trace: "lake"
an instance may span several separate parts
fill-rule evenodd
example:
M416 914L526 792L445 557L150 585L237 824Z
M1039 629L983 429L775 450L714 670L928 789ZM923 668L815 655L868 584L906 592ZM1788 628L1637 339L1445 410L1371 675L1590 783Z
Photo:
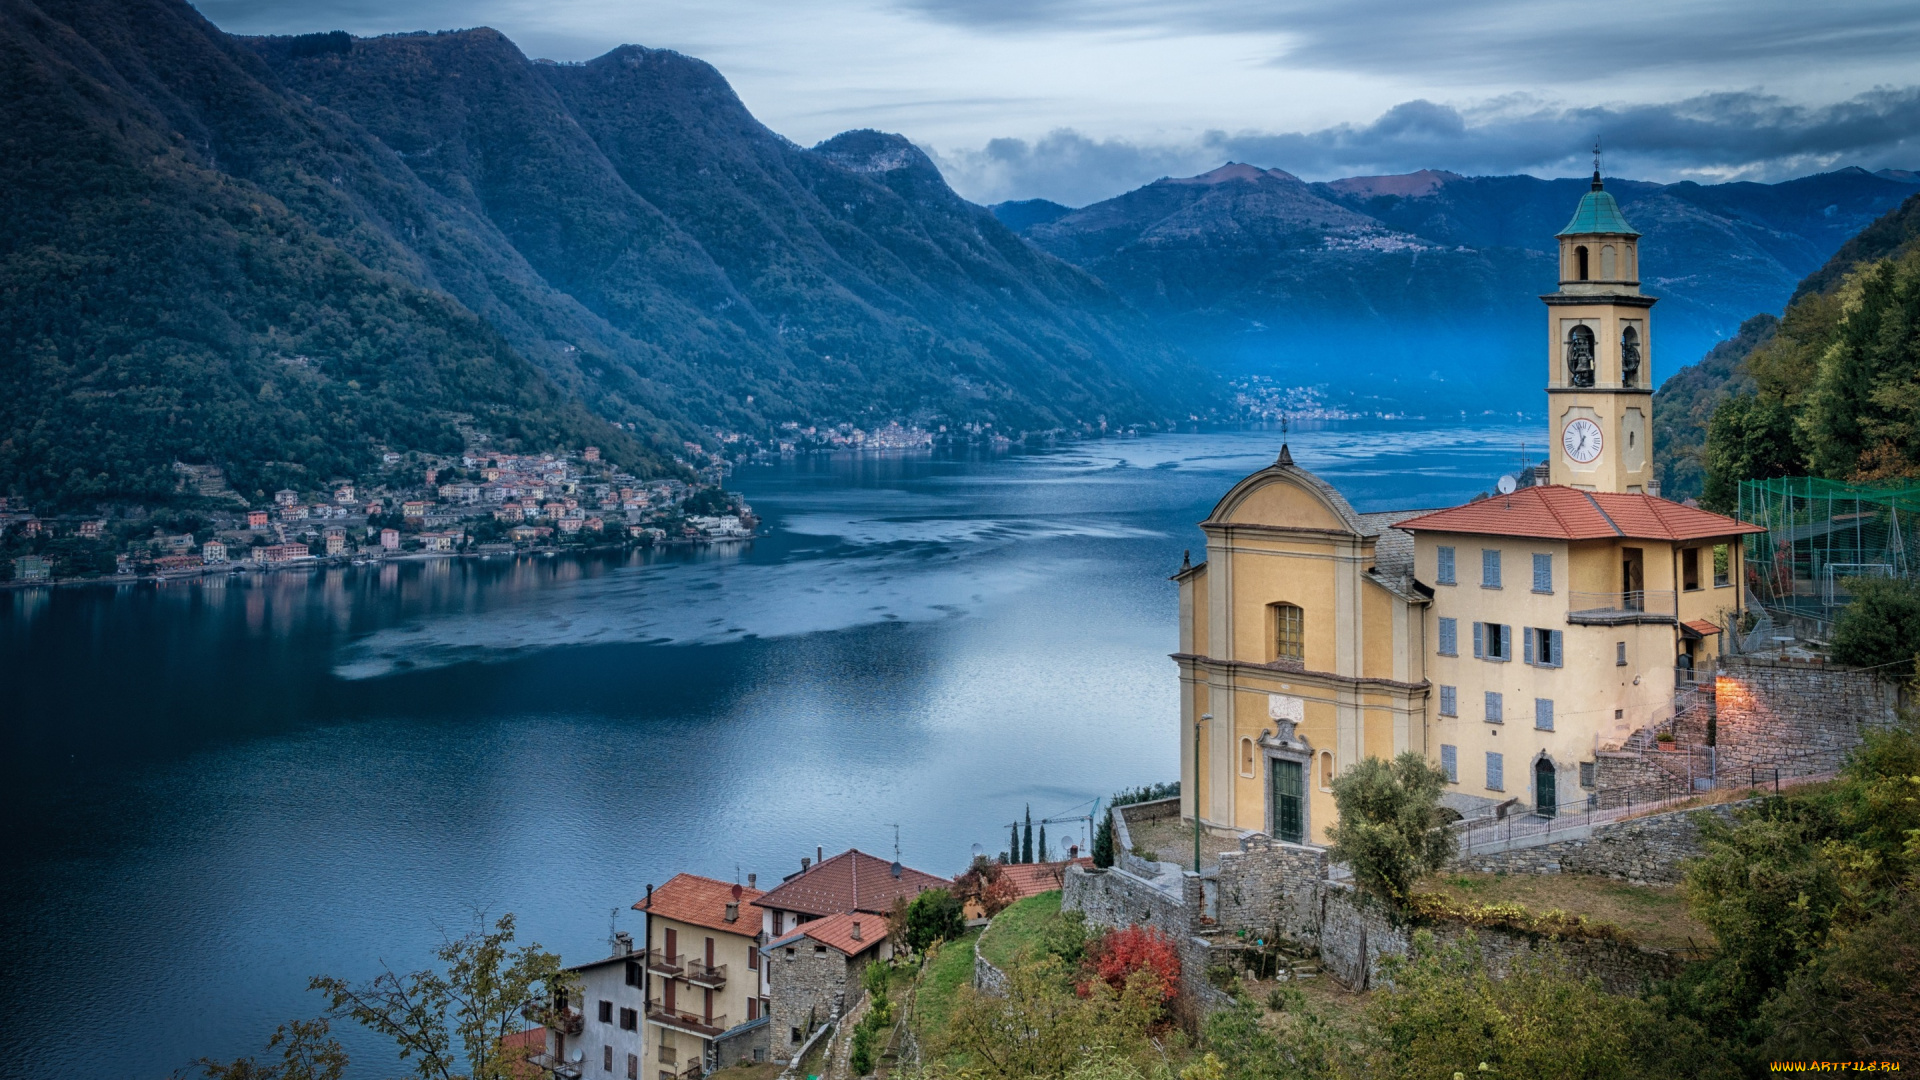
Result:
M256 1053L276 1023L320 1012L306 978L421 967L440 935L469 929L477 913L517 912L522 934L578 962L606 955L610 923L636 930L635 899L679 870L775 882L816 850L869 850L947 876L1000 849L1016 816L1072 818L1118 788L1177 777L1176 591L1166 579L1203 540L1195 524L1236 479L1272 461L1278 432L1228 431L1109 440L1010 454L817 457L743 469L730 481L764 518L769 535L745 545L578 557L467 559L231 577L196 583L0 591L0 761L6 818L0 940L0 1074L159 1078L198 1056ZM1294 457L1341 488L1361 511L1459 503L1517 467L1522 440L1541 448L1541 426L1355 422L1293 432ZM360 1077L400 1073L389 1043L342 1029ZM1048 828L1052 844L1085 843L1084 825L1063 821Z

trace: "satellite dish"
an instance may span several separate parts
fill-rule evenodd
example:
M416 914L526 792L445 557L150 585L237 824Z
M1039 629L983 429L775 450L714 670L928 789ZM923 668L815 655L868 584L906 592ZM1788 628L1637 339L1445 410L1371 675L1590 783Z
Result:
M1516 478L1512 475L1503 475L1497 480L1496 487L1499 493L1503 495L1510 494L1517 489L1518 485Z
M576 1065L584 1061L584 1049L576 1049L572 1057L572 1060Z

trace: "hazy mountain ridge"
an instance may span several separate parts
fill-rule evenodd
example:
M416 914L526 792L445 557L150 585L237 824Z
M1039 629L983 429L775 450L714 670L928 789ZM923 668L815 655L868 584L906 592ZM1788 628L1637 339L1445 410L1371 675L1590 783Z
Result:
M1091 206L1059 213L1029 204L999 206L1036 244L1093 271L1154 318L1173 340L1220 367L1361 390L1404 408L1525 408L1540 377L1540 294L1555 288L1554 240L1589 181L1463 176L1437 171L1306 184L1283 172L1234 164L1194 178L1165 179ZM1662 299L1655 313L1655 372L1662 377L1695 360L1757 311L1780 310L1802 280L1851 236L1915 190L1906 178L1848 169L1777 184L1667 185L1616 179L1606 182L1643 238L1643 288Z

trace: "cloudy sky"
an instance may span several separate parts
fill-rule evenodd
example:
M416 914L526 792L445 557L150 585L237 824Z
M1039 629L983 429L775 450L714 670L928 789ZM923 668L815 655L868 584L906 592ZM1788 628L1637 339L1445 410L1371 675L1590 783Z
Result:
M1779 179L1845 165L1920 169L1920 3L1909 0L1616 0L1607 4L1532 0L414 0L200 0L197 8L230 33L296 33L340 29L361 34L492 25L533 56L583 61L624 42L676 49L716 64L763 122L804 145L858 126L902 132L932 154L960 193L982 202L1041 196L1079 206L1167 175L1191 175L1232 159L1286 169L1311 180L1439 167L1465 173L1580 174L1596 137L1606 146L1608 173L1658 180Z

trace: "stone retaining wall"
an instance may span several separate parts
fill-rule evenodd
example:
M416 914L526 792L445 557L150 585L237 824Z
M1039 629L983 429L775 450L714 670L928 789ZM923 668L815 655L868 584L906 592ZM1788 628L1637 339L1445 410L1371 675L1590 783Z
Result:
M1559 873L1587 874L1634 882L1677 883L1683 879L1682 863L1703 853L1698 840L1697 815L1711 815L1729 821L1736 807L1748 805L1751 800L1594 825L1589 836L1494 852L1461 854L1451 865L1480 872L1548 874Z
M1299 940L1311 938L1318 925L1315 888L1326 877L1328 864L1325 849L1280 842L1260 833L1243 839L1240 851L1222 853L1217 870L1201 875L1202 903L1200 928L1230 932L1245 931L1252 935Z
M1722 779L1745 783L1755 768L1779 769L1782 776L1823 774L1837 771L1850 751L1862 742L1867 732L1897 724L1898 689L1869 672L1838 668L1822 664L1730 657L1724 660L1716 684L1718 770Z

